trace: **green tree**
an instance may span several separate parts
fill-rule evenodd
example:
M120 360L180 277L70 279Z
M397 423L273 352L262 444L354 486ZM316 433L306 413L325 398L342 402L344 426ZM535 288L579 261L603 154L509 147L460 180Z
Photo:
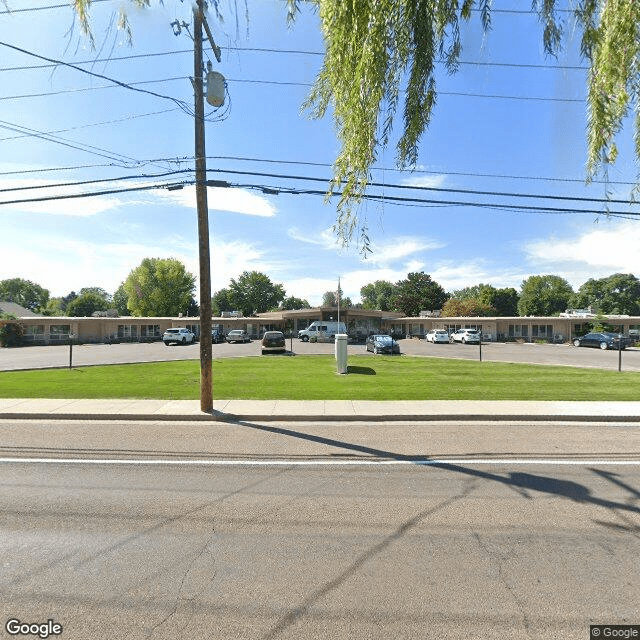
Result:
M99 297L103 299L107 304L111 304L113 297L106 290L100 287L83 287L80 291L79 295L81 295L89 293L94 294Z
M393 311L392 301L395 291L395 286L391 282L383 280L379 280L361 287L360 293L362 300L362 305L364 309L375 309L385 311Z
M13 278L0 281L0 300L17 304L34 312L46 307L50 295L48 290L31 281L20 278Z
M452 298L460 300L474 299L483 304L494 309L495 316L517 316L517 312L518 292L513 288L508 288L498 289L491 285L485 284L480 284L473 286L464 288L453 292Z
M284 299L280 308L283 310L295 310L300 309L311 308L310 304L306 299L302 299L294 296L290 296L285 298Z
M451 298L444 303L442 310L442 317L480 317L495 316L495 309L489 305L475 298L469 298L461 299Z
M257 271L245 271L236 279L232 279L229 287L230 297L235 309L241 310L245 317L277 308L285 297L285 290L281 284L274 284L267 275Z
M212 315L219 317L223 311L231 311L235 310L230 291L227 287L215 292L212 298Z
M66 310L68 306L74 299L78 297L78 295L75 291L71 291L70 293L65 296L64 295L61 299L61 306L62 310L66 313Z
M45 316L56 317L65 316L65 311L62 305L62 297L54 297L49 299L45 307L40 309L40 312Z
M518 312L520 316L552 316L567 309L574 293L568 282L562 277L555 275L537 275L530 277L523 281L518 306Z
M131 313L127 306L128 300L128 295L124 287L124 282L120 284L120 285L116 291L113 295L112 301L114 308L116 308L120 316L130 316Z
M24 330L23 325L18 322L18 318L13 315L4 313L0 315L0 347L10 347L21 346L23 342Z
M134 316L158 316L162 317L175 316L186 312L192 299L195 287L195 277L187 271L185 265L179 260L172 258L145 258L138 267L131 271L124 283L124 289L127 295L127 306Z
M95 311L106 311L110 306L109 302L101 295L93 291L82 293L67 305L66 314L71 317L90 317Z
M640 315L640 281L632 274L617 273L601 279L590 279L581 286L571 300L571 305L578 308L592 307L597 311L604 314L617 314Z
M422 272L413 272L408 274L407 278L396 283L396 292L394 296L393 303L394 307L408 317L417 317L421 310L440 310L449 297L441 285L432 280L431 276Z
M517 291L513 287L497 289L492 287L483 292L480 297L480 301L492 307L495 311L495 316L510 317L518 316L518 306L519 296Z
M328 291L323 294L322 301L322 305L320 306L327 307L337 307L337 297L335 291Z

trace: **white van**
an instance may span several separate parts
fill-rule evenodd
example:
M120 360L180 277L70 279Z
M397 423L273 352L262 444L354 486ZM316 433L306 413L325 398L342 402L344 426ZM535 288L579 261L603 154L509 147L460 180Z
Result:
M334 340L336 334L346 334L346 326L344 322L324 321L315 321L305 329L298 332L298 338L304 342L309 341L313 336L319 341L330 341Z

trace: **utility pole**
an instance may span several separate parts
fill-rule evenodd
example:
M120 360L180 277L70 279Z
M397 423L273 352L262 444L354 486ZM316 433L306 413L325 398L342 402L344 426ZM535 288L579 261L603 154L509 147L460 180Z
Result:
M200 404L202 412L213 412L212 378L212 338L211 334L212 318L209 231L206 173L205 130L204 124L203 57L202 33L204 17L204 0L196 0L193 10L194 16L194 75L193 82L195 98L195 161L196 195L199 247L200 313Z

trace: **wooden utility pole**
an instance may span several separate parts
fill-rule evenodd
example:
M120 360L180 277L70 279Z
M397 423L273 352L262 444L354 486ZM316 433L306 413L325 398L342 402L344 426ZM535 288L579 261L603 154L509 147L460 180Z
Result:
M193 81L195 97L195 167L199 249L200 313L200 403L202 412L213 412L212 380L212 338L211 334L212 322L211 281L209 231L206 174L203 74L204 70L202 37L204 0L197 0L194 6L194 76Z

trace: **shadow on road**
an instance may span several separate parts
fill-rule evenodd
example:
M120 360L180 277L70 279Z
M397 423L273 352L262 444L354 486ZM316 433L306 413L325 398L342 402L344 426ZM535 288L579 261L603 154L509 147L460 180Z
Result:
M378 458L411 462L419 466L434 467L471 477L498 482L514 489L526 499L533 499L531 492L537 492L566 498L578 503L596 505L615 511L620 510L640 515L640 508L634 505L595 497L587 486L574 482L551 477L519 472L512 472L502 475L455 464L431 461L425 456L408 456L363 445L306 433L281 427L256 424L245 421L234 421L236 425L280 435L324 444L330 447L356 452ZM428 516L462 499L472 490L469 486L464 492L428 510L423 511L403 523L391 534L362 554L334 579L329 581L304 598L298 606L290 610L263 636L263 640L272 640L290 627L318 601L339 586L371 559L407 533ZM622 534L626 533L637 536L639 528L622 514L617 514L628 525L624 525L598 520L592 520L597 524ZM629 485L617 480L616 475L599 469L588 469L594 473L616 484L632 494L632 501L638 499L640 492Z
M588 487L577 483L550 477L512 471L505 476L461 465L438 461L431 461L427 455L411 456L358 444L280 427L253 423L246 421L233 421L237 425L253 429L327 445L327 446L359 453L382 459L411 462L419 466L428 466L505 484L517 490L526 498L532 498L528 492L535 491L564 497L580 503L587 503L611 509L619 509L640 514L640 507L630 504L601 499L593 495ZM628 491L637 499L640 495L639 491L615 479L615 474L595 469L589 470L611 481Z

